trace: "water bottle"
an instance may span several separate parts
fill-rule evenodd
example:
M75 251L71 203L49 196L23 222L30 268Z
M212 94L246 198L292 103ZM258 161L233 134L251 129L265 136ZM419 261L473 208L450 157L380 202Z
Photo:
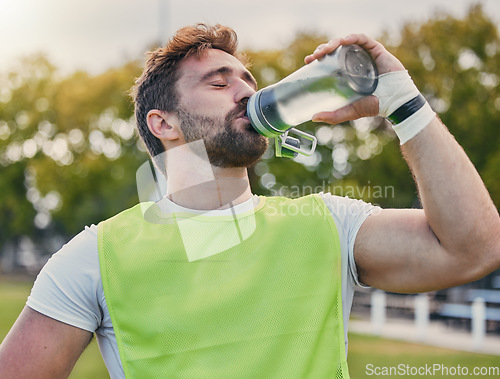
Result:
M358 45L345 45L339 47L331 53L301 68L277 83L260 90L250 97L247 108L247 114L254 128L261 134L269 138L276 138L276 156L296 157L298 153L305 155L311 155L316 147L316 138L293 127L310 120L314 114L323 111L333 111L369 95L375 91L378 81L378 74L376 66L369 53ZM290 131L301 138L311 141L308 148L300 148L300 139L289 136Z

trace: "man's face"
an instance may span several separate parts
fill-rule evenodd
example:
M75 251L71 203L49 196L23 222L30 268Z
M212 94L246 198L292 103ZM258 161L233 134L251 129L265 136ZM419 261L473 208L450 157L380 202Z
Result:
M257 161L265 151L268 145L268 139L256 132L245 115L248 98L255 92L257 86L255 80L250 73L237 58L220 50L208 49L201 58L189 57L181 64L180 77L176 85L179 96L179 106L177 112L185 142L190 142L203 139L211 165L221 167L249 167Z

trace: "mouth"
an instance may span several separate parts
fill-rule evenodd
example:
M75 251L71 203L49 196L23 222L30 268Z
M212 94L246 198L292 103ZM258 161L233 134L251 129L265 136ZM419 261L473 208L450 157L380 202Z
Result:
M244 124L245 124L245 129L253 129L253 128L248 117L246 113L246 111L242 112L240 112L240 113L236 115L235 120L239 121L239 123Z
M244 121L250 125L251 127L251 124L249 118L246 116L242 116L238 118Z
M237 117L236 120L241 120L242 131L243 130L244 130L251 133L258 133L252 125L249 119L246 115L247 114L242 114Z
M239 123L242 131L243 130L253 133L258 133L252 125L248 116L246 104L245 105L234 111L232 120L234 122L238 121L238 125Z
M248 122L250 122L249 118L248 118L246 109L242 111L237 115L237 116L238 119L242 119Z

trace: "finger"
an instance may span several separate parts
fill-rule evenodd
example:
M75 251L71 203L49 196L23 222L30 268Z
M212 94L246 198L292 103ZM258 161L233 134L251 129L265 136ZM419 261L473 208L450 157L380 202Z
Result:
M334 111L319 112L312 117L312 121L317 122L323 122L334 125L344 122L358 119L364 117L374 116L378 115L378 99L374 96L369 96Z
M346 106L338 110L330 112L320 112L314 115L312 119L313 122L323 122L328 124L335 125L358 118L359 117L350 117L353 113L351 107L352 106Z
M313 53L309 55L305 58L305 63L310 63L315 60L319 59L328 54L332 52L340 46L345 45L357 44L369 51L373 58L376 59L376 57L386 51L384 47L380 43L364 34L351 34L344 37L340 38L333 39L326 43L319 45Z
M377 65L379 73L380 74L392 71L399 71L405 69L401 62L386 50L386 48L379 42L371 38L364 34L351 34L341 39L340 43L343 45L356 44L364 48L370 54Z
M337 38L332 40L327 43L326 43L319 45L313 53L307 56L306 56L304 60L306 64L308 64L315 60L320 59L333 51L339 46L340 46L340 39Z
M377 48L382 46L379 42L368 36L364 34L351 34L346 36L341 39L341 44L345 45L352 44L356 44L361 46L367 50L369 51Z

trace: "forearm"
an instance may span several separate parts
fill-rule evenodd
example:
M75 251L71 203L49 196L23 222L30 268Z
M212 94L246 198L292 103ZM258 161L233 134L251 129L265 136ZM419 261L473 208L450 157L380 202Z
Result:
M402 150L415 177L422 204L430 227L446 251L467 264L472 271L477 268L479 276L484 275L484 270L493 270L500 265L500 251L498 251L500 231L500 217L477 171L461 147L436 116L425 129L402 146Z

